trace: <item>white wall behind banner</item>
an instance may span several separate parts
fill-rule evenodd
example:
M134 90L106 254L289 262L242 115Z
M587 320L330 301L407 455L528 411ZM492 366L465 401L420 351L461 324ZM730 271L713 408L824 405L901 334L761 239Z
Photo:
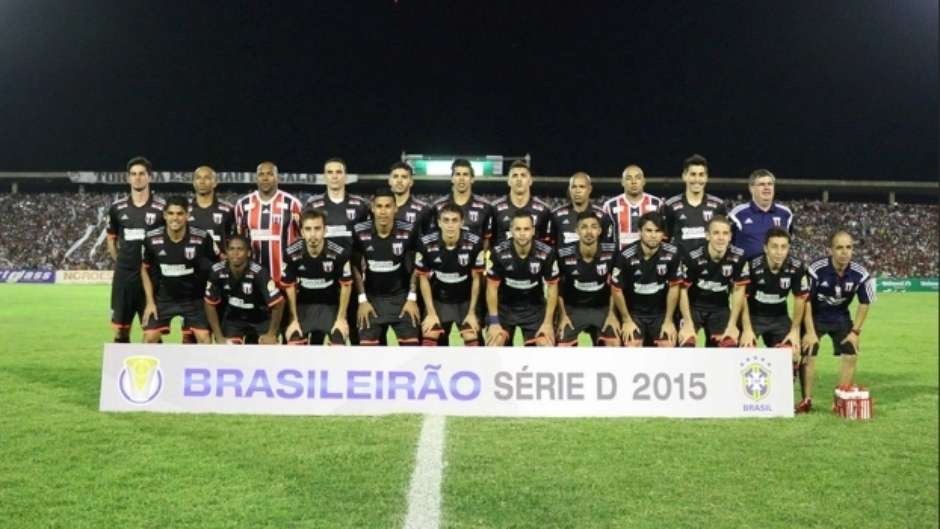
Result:
M310 415L372 415L411 413L465 416L546 417L792 417L794 413L790 351L781 349L470 348L464 347L430 348L327 347L106 344L103 357L100 407L101 411Z

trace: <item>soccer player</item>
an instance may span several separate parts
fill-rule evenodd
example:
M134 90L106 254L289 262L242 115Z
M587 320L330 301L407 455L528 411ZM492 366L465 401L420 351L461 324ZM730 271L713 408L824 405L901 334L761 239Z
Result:
M761 337L766 347L779 347L787 344L793 349L795 366L800 360L800 330L805 304L809 291L809 282L802 262L790 254L790 233L780 228L772 228L766 233L763 254L749 260L741 275L748 283L735 288L746 288L748 310L742 311L740 344L744 347L756 346L757 336ZM787 293L792 293L794 297L793 319L789 317L787 310Z
M290 194L278 189L278 168L273 162L263 162L257 166L256 176L257 190L239 199L235 206L235 221L239 233L248 237L251 242L253 260L266 268L276 282L280 282L282 269L283 251L299 237L299 229L298 224L301 212L300 200Z
M228 202L220 199L216 196L217 176L213 168L206 166L200 166L194 170L192 180L195 193L190 208L189 224L194 227L202 229L209 233L217 247L219 253L223 253L227 246L227 240L235 231L234 206Z
M343 345L350 334L347 313L352 287L352 277L350 261L351 247L326 239L326 216L324 211L316 208L306 210L301 217L301 239L288 247L285 259L285 269L282 279L292 314L297 315L285 331L288 336L302 335L305 342L315 345L322 345L328 335L330 345Z
M759 169L752 172L749 177L749 188L752 199L748 202L734 207L729 214L734 229L733 244L744 251L745 257L749 259L762 253L765 236L768 230L775 227L784 229L792 234L793 230L793 215L790 209L774 201L775 187L775 176L768 169Z
M431 206L425 202L414 198L411 193L414 182L413 175L413 168L406 163L400 161L393 164L390 169L389 186L395 196L397 209L396 220L402 220L416 226L419 236L433 231L433 218Z
M620 315L622 323L620 334L625 345L633 347L644 346L654 346L669 347L675 345L677 332L673 318L679 301L682 280L680 274L681 259L675 246L664 242L664 222L660 213L651 211L642 215L637 222L640 232L639 240L627 246L618 256L611 275L612 301Z
M558 248L558 258L561 280L561 286L558 301L558 346L576 346L580 332L588 332L593 345L620 346L618 322L613 313L609 280L616 254L616 245L611 242L599 242L602 232L601 221L594 210L586 209L579 213L576 220L577 242Z
M277 337L284 308L283 295L265 268L250 260L250 243L244 235L234 235L227 238L226 260L213 265L207 285L204 300L205 313L216 342L239 344L246 343L277 344ZM224 316L221 320L217 309L224 299L225 303Z
M212 239L206 231L188 225L189 206L187 198L175 196L168 199L163 213L165 226L149 231L144 241L141 274L146 303L143 313L145 343L156 343L160 341L161 334L168 331L172 318L178 316L183 318L182 327L191 329L198 343L210 343L209 327L202 298L212 266L217 257Z
M804 356L800 374L803 388L803 399L797 407L797 412L807 412L811 409L815 374L815 360L819 347L819 337L828 334L832 339L834 354L841 357L838 381L840 386L853 384L858 355L860 348L859 339L871 305L876 299L874 279L863 266L853 261L854 243L852 236L847 231L839 230L830 237L829 257L819 259L810 264L807 271L810 278L810 302L807 306L803 320L805 327L802 344ZM849 307L856 294L859 298L854 320L850 317Z
M728 215L723 199L705 192L708 176L708 162L704 157L694 154L683 161L682 178L685 185L684 192L667 199L661 208L665 223L665 231L672 244L678 247L681 255L686 255L693 250L706 245L706 225L711 218L717 215Z
M449 344L449 336L453 326L458 325L465 346L479 346L480 323L477 314L482 277L485 266L483 252L483 240L475 234L462 229L464 211L454 203L443 205L438 216L439 231L431 232L420 239L415 258L415 266L421 293L426 309L426 315L422 323L423 346L445 346Z
M613 233L615 241L618 245L618 250L622 251L627 245L639 239L639 227L636 222L645 213L659 210L662 205L662 199L644 192L645 178L643 171L639 166L632 164L626 167L622 174L622 182L624 193L607 201L602 208L608 216L613 226Z
M396 209L395 196L389 188L377 190L373 198L372 211L373 220L366 221L355 226L352 264L355 271L354 280L358 295L357 323L361 345L378 345L391 326L397 337L399 345L417 345L419 341L419 314L417 305L416 282L413 271L416 240L414 226L406 222L395 220Z
M108 251L115 264L111 290L111 322L114 329L114 342L128 343L131 324L136 313L142 327L145 323L142 317L146 302L141 277L141 248L147 231L163 226L164 200L151 194L149 183L152 172L152 165L145 157L134 157L127 164L127 181L130 187L130 194L114 202L108 210L107 239Z
M592 188L590 176L584 172L577 172L569 180L569 203L554 209L551 213L549 230L552 242L558 248L578 242L578 221L580 214L585 211L591 211L599 220L601 232L598 240L605 242L613 242L613 228L609 218L601 208L591 203L590 198Z
M532 215L527 209L516 209L511 220L511 237L495 246L491 252L492 265L487 272L486 302L487 306L487 346L511 345L516 327L521 328L525 345L554 346L554 329L553 324L558 298L559 269L554 250L550 245L535 239L535 228ZM546 287L543 295L543 280Z
M725 216L714 216L707 225L706 246L694 250L684 257L681 275L683 283L680 293L679 305L683 320L679 335L680 344L693 343L699 329L705 328L707 346L730 346L730 341L737 345L739 333L736 323L745 302L743 290L738 290L734 296L730 296L735 284L746 284L742 272L746 262L742 250L730 244L731 238L731 224ZM731 309L729 310L729 295L731 299Z
M438 215L447 204L454 204L461 208L463 215L463 229L472 233L483 240L484 248L488 248L492 234L492 224L494 213L492 205L483 197L472 193L472 186L474 179L474 170L471 163L464 159L456 159L452 164L451 193L435 201L433 205Z
M511 223L516 211L524 209L532 216L535 240L550 242L549 221L551 209L548 204L531 194L531 188L533 180L529 166L523 160L516 160L510 166L510 172L508 178L509 194L500 198L493 202L495 214L493 225L494 235L494 246L510 238Z

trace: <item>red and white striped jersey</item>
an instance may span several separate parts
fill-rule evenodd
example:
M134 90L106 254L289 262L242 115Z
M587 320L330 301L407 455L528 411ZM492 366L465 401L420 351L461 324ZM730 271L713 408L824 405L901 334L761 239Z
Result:
M629 244L639 239L639 232L638 219L644 214L651 211L657 211L662 207L663 199L644 192L642 199L635 205L627 200L624 193L605 202L603 209L610 219L613 226L615 243L616 241L620 252Z
M235 204L235 222L239 233L248 237L251 242L253 260L265 267L276 282L280 285L283 257L283 250L300 237L299 223L302 207L301 201L289 193L279 190L267 201L263 201L257 191L240 198Z

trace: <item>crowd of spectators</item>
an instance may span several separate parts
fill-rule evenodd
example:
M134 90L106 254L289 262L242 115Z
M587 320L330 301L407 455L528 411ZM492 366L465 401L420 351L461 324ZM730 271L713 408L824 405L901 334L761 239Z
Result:
M914 276L935 278L938 274L938 205L885 204L844 202L792 201L786 203L794 211L795 225L793 248L794 255L806 261L825 254L829 236L835 228L846 228L856 239L855 259L878 276L897 277ZM106 269L113 266L103 240L108 206L121 194L105 193L18 193L0 195L0 211L4 212L5 221L0 224L0 268L65 269ZM560 197L545 197L546 201L555 208L566 200ZM223 193L221 197L231 202L238 198L237 193ZM438 196L416 195L420 200L433 201ZM308 193L299 193L299 198L306 199ZM600 204L605 197L597 197L596 201Z

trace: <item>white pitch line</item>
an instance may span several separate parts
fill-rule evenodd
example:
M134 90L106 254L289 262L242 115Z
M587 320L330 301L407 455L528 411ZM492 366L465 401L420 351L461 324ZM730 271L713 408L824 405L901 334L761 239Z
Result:
M405 518L404 529L438 529L440 525L441 511L441 489L446 418L442 416L433 416L429 415L424 418L417 450L415 468L412 475L408 496L408 510Z

